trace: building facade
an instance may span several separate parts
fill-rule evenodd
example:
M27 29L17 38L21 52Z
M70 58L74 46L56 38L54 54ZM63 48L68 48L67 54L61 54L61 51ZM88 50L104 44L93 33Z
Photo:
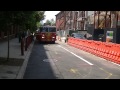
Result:
M88 28L86 27L88 23L87 19L88 15L88 11L62 11L56 15L56 24L57 30L62 30L60 29L65 30L71 29L74 30L80 29L78 30L85 30Z
M63 11L59 12L56 16L56 27L57 31L60 30L64 30L65 28L65 11Z
M99 35L102 34L103 34L104 38L103 41L106 41L106 35L107 31L111 30L112 29L114 30L112 34L111 33L111 36L114 32L115 35L113 36L115 40L112 41L116 42L117 40L117 39L116 35L118 36L116 33L120 32L118 30L120 27L120 11L62 11L56 15L56 26L58 31L61 30L66 33L66 32L70 32L68 30L76 31L78 30L80 31L87 30L87 38L90 39L95 40L99 40Z

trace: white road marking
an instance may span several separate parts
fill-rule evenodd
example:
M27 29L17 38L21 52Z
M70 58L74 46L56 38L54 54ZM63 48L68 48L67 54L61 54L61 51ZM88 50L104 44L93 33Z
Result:
M57 45L60 47L69 52L83 61L89 64L89 65L93 65L93 64L81 57L70 51L60 45Z
M112 62L110 62L118 66L120 66L119 64Z
M108 79L114 74L110 73L102 68L99 68L99 69L104 71L104 72L108 74L108 76L104 79Z
M107 59L102 58L102 60L107 61L118 66L120 66L120 64L115 63L111 61L105 60Z

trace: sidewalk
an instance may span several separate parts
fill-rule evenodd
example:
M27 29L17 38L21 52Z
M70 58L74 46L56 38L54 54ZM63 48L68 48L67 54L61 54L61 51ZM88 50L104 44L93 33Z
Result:
M7 57L8 43L7 41L1 42L0 43L0 79L22 79L24 73L26 68L27 62L29 58L32 48L34 44L34 42L32 42L27 50L28 51L24 51L24 55L22 57L21 52L21 45L18 41L18 38L13 38L15 39L10 40L10 60L8 61L4 61L6 60L5 58Z

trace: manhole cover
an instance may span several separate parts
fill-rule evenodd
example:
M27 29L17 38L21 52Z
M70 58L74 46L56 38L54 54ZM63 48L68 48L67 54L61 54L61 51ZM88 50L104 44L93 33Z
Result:
M56 62L58 60L54 59L45 59L42 61L46 62L55 61Z

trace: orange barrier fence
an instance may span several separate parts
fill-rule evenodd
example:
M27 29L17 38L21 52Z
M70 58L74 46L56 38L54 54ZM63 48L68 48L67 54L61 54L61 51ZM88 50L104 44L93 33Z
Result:
M118 64L120 64L120 44L110 43L98 41L90 40L86 40L80 39L69 37L68 40L67 44L74 47L85 51L98 56L106 59L107 60L114 62Z

